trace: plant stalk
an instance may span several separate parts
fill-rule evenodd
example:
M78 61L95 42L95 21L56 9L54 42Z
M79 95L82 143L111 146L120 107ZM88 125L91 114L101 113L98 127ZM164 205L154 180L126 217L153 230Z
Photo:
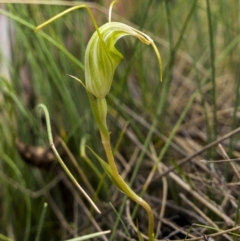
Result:
M104 139L102 138L102 142L107 158L110 167L113 175L115 178L115 180L121 188L124 193L131 199L137 203L139 205L145 209L148 214L148 233L149 241L153 241L154 225L154 218L152 210L149 204L136 194L128 185L120 175L117 169L114 159L110 143L110 139L108 135L108 139ZM100 135L103 137L105 135Z

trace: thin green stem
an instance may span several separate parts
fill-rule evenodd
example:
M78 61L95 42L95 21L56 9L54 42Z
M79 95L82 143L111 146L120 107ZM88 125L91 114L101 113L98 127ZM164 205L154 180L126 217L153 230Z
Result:
M239 78L240 74L239 68L240 66L238 65L237 64L236 76L236 80L237 80L235 85L236 87L235 95L234 106L232 121L231 127L233 131L236 127L237 129L238 121L237 115L238 109L240 96L239 92L240 88L240 82ZM231 138L229 144L229 156L232 156L232 153L234 149L233 142L234 144L234 138Z
M108 129L106 121L107 113L107 107L106 100L104 99L95 98L94 96L89 93L88 94L88 98L89 96L90 103L94 116L97 125L100 133L102 142L107 158L109 166L110 166L111 174L114 179L115 184L131 199L144 208L148 214L148 231L149 241L153 240L154 218L152 210L148 203L146 202L134 192L121 176L118 171L117 168L114 158L110 142L110 138Z
M149 241L152 241L153 239L154 227L154 218L152 210L149 204L136 194L128 185L123 179L120 175L117 169L113 155L109 139L107 140L102 140L102 141L107 158L113 175L115 179L115 180L121 188L124 193L131 199L137 203L139 205L145 209L148 214L148 233Z
M80 4L82 5L75 6L68 9L56 15L50 19L46 21L38 26L37 26L35 30L37 31L59 18L67 14L68 13L81 8L86 8L86 9L88 12L91 19L96 30L97 32L98 30L99 35L101 35L98 29L97 23L96 22L89 7L85 4Z
M216 96L216 90L215 71L215 52L213 38L213 30L211 18L211 13L210 4L209 0L206 0L207 8L208 23L209 33L210 54L211 62L211 70L212 88L212 92L213 110L214 117L213 132L213 140L216 139L217 133L217 115Z
M160 103L160 105L166 106L165 102L166 103L169 91L170 86L173 78L172 79L170 75L172 70L171 70L174 64L176 52L177 52L183 39L185 33L188 26L190 22L190 20L194 12L197 2L197 0L193 0L195 1L192 1L192 5L183 24L183 26L180 32L180 36L179 36L175 45L176 46L171 46L171 50L170 54L169 59L165 68L166 69L162 71L165 73L166 71L168 75L168 80L165 82L163 82L164 84L162 88ZM170 18L168 21L168 25L169 24ZM170 37L169 35L169 39L170 41ZM171 27L170 24L169 27ZM168 30L171 31L171 29Z
M101 41L103 45L102 45L106 50L107 52L107 48L105 43L99 30L98 26L92 13L88 5L84 4L80 4L82 5L75 6L68 9L56 15L50 19L41 24L35 28L35 31L37 31L54 21L59 18L73 11L78 9L85 8L87 11L97 32L100 40Z
M44 203L43 209L40 217L40 221L38 227L37 234L35 240L35 241L39 241L40 240L40 236L42 229L44 221L44 219L45 217L48 204L46 203Z
M53 142L52 134L51 129L50 119L48 111L45 105L41 104L39 106L38 104L38 109L42 109L44 113L46 119L47 131L49 141L51 148L55 155L59 163L63 169L64 171L73 183L81 192L94 208L98 213L102 213L100 211L91 199L79 184L75 178L69 170L61 158L57 151Z

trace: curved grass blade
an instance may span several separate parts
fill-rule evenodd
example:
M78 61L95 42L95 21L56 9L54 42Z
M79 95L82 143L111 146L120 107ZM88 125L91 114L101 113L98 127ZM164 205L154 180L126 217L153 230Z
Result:
M50 145L59 163L67 175L73 183L81 192L93 207L98 213L102 213L100 211L91 199L84 190L79 184L75 178L69 170L61 158L57 151L53 142L52 134L51 129L50 119L48 111L45 105L41 104L36 108L41 109L42 109L44 113L46 119L47 131L48 136Z
M111 232L110 230L107 231L99 232L91 234L85 235L81 237L70 239L64 241L82 241L94 238L107 234Z

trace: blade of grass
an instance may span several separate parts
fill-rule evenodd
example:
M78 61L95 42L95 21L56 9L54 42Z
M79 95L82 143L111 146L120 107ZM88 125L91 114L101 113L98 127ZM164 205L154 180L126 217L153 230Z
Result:
M13 241L13 240L1 234L0 235L0 239L3 241Z
M120 221L120 222L122 225L126 234L129 236L127 237L131 237L130 233L129 233L128 229L122 219L122 215L121 217L118 212L115 208L111 202L109 204L110 206L113 210L116 215Z
M211 141L216 139L217 133L217 116L216 111L217 113L216 98L216 87L215 64L215 52L213 34L214 36L211 17L210 1L208 0L206 0L207 8L208 25L209 35L210 54L211 66L211 72L212 90L212 97L213 111L214 117L213 130L213 134L212 139Z
M21 172L12 159L4 153L0 152L0 156L2 160L4 160L7 165L14 171L14 173L17 177L20 183L24 186L25 184L25 182ZM30 198L27 196L25 196L26 208L25 218L26 217L24 240L23 238L24 241L28 241L29 235L30 235L31 219L31 205Z
M87 194L82 188L79 184L75 178L71 173L61 158L56 149L54 145L52 136L50 120L49 114L47 108L43 104L39 104L41 105L38 105L38 109L42 109L44 113L46 120L47 130L49 141L49 143L59 163L69 178L73 183L80 191L94 208L98 213L102 213L100 211Z
M75 57L68 51L67 51L65 47L60 44L48 35L42 32L38 32L37 35L38 35L45 39L55 46L63 53L74 63L82 69L84 70L84 65ZM34 26L28 22L21 18L9 12L2 9L0 9L0 13L16 21L34 31L35 30L35 26Z
M36 236L35 241L39 241L40 239L40 237L44 221L44 219L45 217L48 204L46 203L44 203L42 212L40 218L38 227L37 231L37 235Z
M90 239L99 237L103 235L108 234L112 231L109 230L108 231L104 231L90 234L88 235L84 235L84 236L72 239L64 240L67 241L82 241Z

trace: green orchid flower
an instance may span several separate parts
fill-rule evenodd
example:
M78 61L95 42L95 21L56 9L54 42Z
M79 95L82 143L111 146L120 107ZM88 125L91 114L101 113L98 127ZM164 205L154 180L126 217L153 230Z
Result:
M148 203L146 202L131 189L118 172L111 146L109 133L106 120L107 116L107 105L105 97L109 93L112 83L115 71L117 67L124 57L122 55L115 47L116 42L121 38L125 36L132 36L139 39L142 42L147 45L152 45L158 60L160 72L160 80L162 80L162 66L160 54L156 46L153 41L149 36L142 32L125 24L117 22L111 22L111 14L112 6L118 1L113 1L109 10L109 22L98 28L95 20L88 6L84 4L73 7L59 14L37 27L36 31L58 18L76 9L83 8L87 9L96 30L90 39L87 46L85 54L85 84L80 80L73 76L71 76L82 84L86 90L88 94L91 106L97 126L101 135L102 142L108 162L107 163L97 155L94 151L90 149L97 158L115 185L130 198L147 211L148 215L148 241L154 241L154 218L152 210Z
M94 26L96 30L89 41L86 49L85 56L85 85L84 86L88 92L92 94L98 98L104 98L108 93L111 87L112 82L115 70L123 58L122 54L115 48L115 43L121 38L128 35L138 38L143 43L148 45L152 45L158 60L160 72L160 80L162 80L162 66L161 57L159 52L153 40L149 36L142 32L128 25L118 22L111 22L111 12L113 5L118 1L113 1L110 6L109 11L109 22L98 28L97 24L93 16L91 11L88 6L84 4L70 8L58 14L52 18L37 27L36 26L36 31L40 29L59 18L68 13L77 9L84 8L88 11ZM79 81L83 84L79 79Z
M85 56L85 76L86 90L98 98L104 98L108 93L111 87L113 79L114 74L117 67L123 58L122 54L115 48L115 43L121 38L128 35L138 38L142 42L148 45L152 45L159 61L160 69L160 79L162 79L162 67L160 55L152 39L147 35L142 32L127 25L122 23L116 22L109 22L100 27L92 36L87 46Z

